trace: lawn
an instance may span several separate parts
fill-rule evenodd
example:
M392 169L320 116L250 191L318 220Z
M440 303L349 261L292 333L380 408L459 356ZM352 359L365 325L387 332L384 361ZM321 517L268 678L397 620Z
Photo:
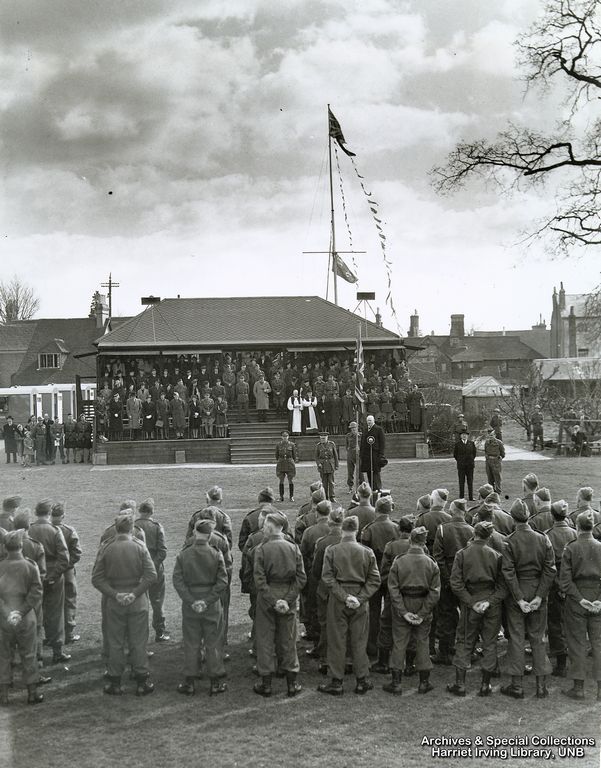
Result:
M204 503L204 491L216 482L225 488L225 508L233 518L236 537L244 513L253 507L259 489L277 483L273 467L251 467L146 469L76 466L55 466L28 470L2 464L0 468L0 496L19 493L28 507L43 497L67 501L67 520L79 531L85 555L77 571L80 591L79 628L83 640L71 648L74 657L67 667L48 667L54 681L43 689L47 701L38 707L26 707L24 691L19 687L11 696L11 707L0 712L0 765L7 768L76 766L80 768L199 765L229 766L396 766L415 765L465 766L471 758L435 758L421 740L426 736L497 737L548 735L599 738L601 707L594 700L594 683L586 683L587 701L579 706L559 694L569 682L550 677L550 699L534 700L534 679L526 678L527 697L522 701L507 700L498 693L498 679L494 696L484 701L475 695L480 677L478 668L468 674L469 695L460 701L445 693L445 684L452 680L453 668L436 668L431 676L436 689L428 696L416 696L416 678L406 680L403 696L393 698L380 690L385 678L375 675L376 689L365 697L354 696L350 679L344 697L333 700L314 691L320 681L315 662L304 658L305 645L300 643L302 695L291 701L284 696L285 680L274 681L276 694L269 701L252 694L253 677L246 638L249 627L246 596L240 595L237 574L239 555L237 549L232 603L227 694L213 698L207 697L208 682L201 682L193 699L176 694L182 660L179 603L170 581L175 555L182 542L189 514ZM102 665L100 659L100 598L89 582L99 536L125 497L140 501L150 495L156 500L156 516L165 527L169 549L166 611L173 642L156 646L151 665L157 692L145 698L136 698L128 681L128 695L118 699L102 695ZM520 494L522 476L534 470L556 498L565 498L572 504L580 485L601 486L600 459L560 459L505 462L504 491L511 499ZM456 492L456 474L453 460L432 460L420 462L391 462L383 474L397 501L395 516L413 510L417 496L439 486ZM313 467L302 465L297 474L296 503L281 506L293 518L315 475ZM578 766L599 765L599 748L593 747L577 762ZM472 758L472 765L501 765L508 760ZM523 767L538 764L538 759L515 758L511 764ZM476 483L484 482L484 467L477 463ZM564 758L564 765L576 764L576 758Z

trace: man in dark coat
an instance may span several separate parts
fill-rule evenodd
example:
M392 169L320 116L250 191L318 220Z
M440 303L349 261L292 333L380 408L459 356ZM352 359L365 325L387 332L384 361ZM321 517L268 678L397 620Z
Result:
M3 427L3 433L4 445L6 456L6 463L10 463L12 455L13 463L17 464L17 450L16 431L16 427L11 416L8 416L5 424Z
M459 484L459 498L465 498L465 483L467 479L469 501L473 501L473 480L476 452L476 447L474 442L469 439L469 434L467 428L462 428L459 437L454 446L454 457L457 464L457 468Z
M366 421L367 426L361 437L360 454L360 471L366 473L369 484L373 491L377 491L382 488L380 475L381 469L385 464L385 434L382 428L375 424L375 419L373 415L368 415Z

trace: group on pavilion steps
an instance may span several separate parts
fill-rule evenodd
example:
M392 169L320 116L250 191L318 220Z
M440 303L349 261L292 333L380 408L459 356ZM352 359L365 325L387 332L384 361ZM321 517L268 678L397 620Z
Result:
M266 421L269 409L282 418L289 418L291 397L302 399L305 412L303 431L327 430L330 434L344 434L356 411L354 362L352 354L268 352L241 352L216 355L197 355L101 358L101 373L96 404L97 434L105 440L227 437L229 421L250 422L250 408L256 409L259 421ZM391 353L377 351L367 357L364 378L367 410L387 432L420 431L424 397L408 378L406 366Z

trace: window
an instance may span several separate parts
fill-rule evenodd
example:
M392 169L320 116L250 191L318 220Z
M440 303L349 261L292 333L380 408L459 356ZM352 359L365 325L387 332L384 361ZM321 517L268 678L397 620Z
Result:
M577 355L579 357L588 357L589 355L589 348L578 348Z
M38 355L38 368L41 369L55 368L56 369L60 368L60 358L59 354L55 353L43 353Z

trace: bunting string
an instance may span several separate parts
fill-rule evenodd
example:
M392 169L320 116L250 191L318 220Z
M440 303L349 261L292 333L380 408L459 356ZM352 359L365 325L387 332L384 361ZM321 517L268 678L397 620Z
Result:
M334 150L338 175L344 218L347 230L349 240L350 250L353 250L353 236L348 217L342 175L339 161L339 157L337 147L334 145ZM351 256L353 267L353 271L357 278L356 285L359 286L359 275L358 266L356 261L355 254L351 254Z

